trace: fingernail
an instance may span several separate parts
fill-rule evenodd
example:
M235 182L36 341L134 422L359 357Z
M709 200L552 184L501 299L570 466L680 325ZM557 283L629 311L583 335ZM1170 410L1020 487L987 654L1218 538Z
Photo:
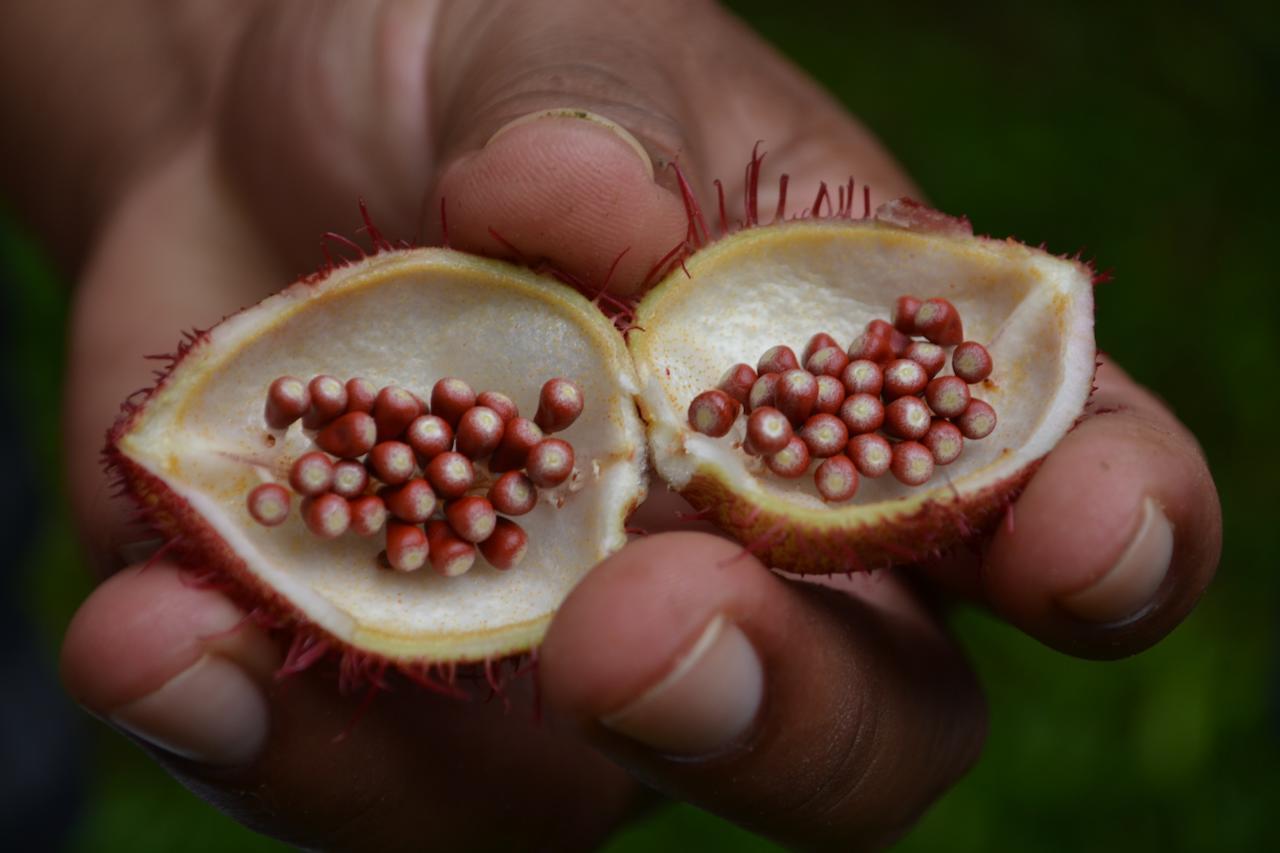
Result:
M235 766L248 764L256 758L265 743L268 727L268 711L265 698L260 689L240 667L223 657L207 655L155 691L116 710L108 718L111 723L157 746L193 761L216 766Z
M1101 623L1119 621L1135 615L1150 603L1167 573L1173 553L1173 532L1171 524L1155 500L1149 497L1145 500L1137 531L1117 562L1093 585L1083 590L1061 598L1062 605L1081 620Z
M606 727L664 753L684 755L699 755L719 751L742 737L755 720L763 695L763 672L759 657L743 632L724 617L717 616L666 676L637 699L601 720Z
M644 165L650 179L654 179L654 170L651 158L637 138L621 125L601 115L582 109L567 107L561 107L533 112L513 120L502 126L485 142L485 148L503 135L514 128L544 119L577 119L605 129L613 133L633 150Z

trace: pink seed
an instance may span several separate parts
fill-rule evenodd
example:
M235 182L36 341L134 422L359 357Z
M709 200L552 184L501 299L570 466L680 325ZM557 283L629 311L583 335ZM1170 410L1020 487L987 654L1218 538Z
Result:
M347 392L344 384L334 377L327 375L318 375L312 379L308 386L311 402L310 408L303 418L303 427L310 429L319 429L345 413L348 400Z
M372 536L383 530L387 521L388 513L382 498L375 495L365 495L353 499L348 502L351 518L351 530L361 536Z
M780 375L776 391L777 403L776 408L784 414L796 426L803 424L812 412L817 396L817 383L815 378L805 370L794 369Z
M284 430L309 410L311 402L308 386L300 379L290 376L281 376L272 382L268 390L265 412L265 419L269 428L277 430Z
M459 421L456 436L456 449L470 459L479 460L488 457L498 448L504 433L504 422L498 412L485 406L477 405L466 412Z
M943 347L924 341L912 341L905 350L904 357L913 361L924 367L928 377L932 378L938 374L946 364L946 353Z
M273 527L282 524L287 518L290 510L291 496L288 490L276 483L262 483L250 492L247 499L247 508L253 519L264 526Z
M413 475L416 465L416 461L413 450L409 445L398 441L382 441L373 447L368 456L367 463L375 476L387 485L398 485L407 481Z
M508 395L495 391L484 391L477 396L476 404L490 409L497 413L504 424L514 418L519 416L519 411L517 405Z
M353 498L363 493L367 487L369 478L366 467L357 461L347 460L341 460L333 466L333 480L331 488L336 493L346 498Z
M326 426L316 435L315 442L320 448L329 453L340 458L351 459L361 456L370 451L376 442L377 430L375 421L370 414L362 412L351 412L345 414Z
M911 338L883 319L874 319L868 323L867 329L887 337L893 357L902 358L911 342Z
M307 498L303 503L302 512L305 524L312 533L320 538L331 539L340 536L348 530L351 520L351 514L347 499L330 492L319 496Z
M348 399L346 411L351 412L355 411L373 413L378 391L377 387L369 380L357 377L348 380L346 384Z
M859 473L866 477L877 478L889 471L892 457L892 446L882 435L872 433L855 436L850 441L846 451Z
M723 391L740 404L744 406L748 405L750 392L758 377L756 371L745 363L739 363L729 368L721 378L717 386L719 390Z
M889 334L878 327L874 330L869 326L866 331L855 338L848 349L847 354L851 360L867 360L880 364L886 363L894 358L894 353Z
M489 564L500 570L507 570L519 564L527 554L528 537L524 530L515 522L505 518L498 518L493 533L479 546L481 553Z
M883 368L875 362L867 359L857 359L849 362L841 376L845 388L848 394L866 393L879 396L883 387Z
M413 523L421 523L430 518L437 505L436 495L427 481L421 478L414 478L397 487L389 487L381 490L379 494L391 516L402 521Z
M988 403L973 397L964 411L959 417L956 422L964 437L973 440L979 440L988 436L995 429L997 422L996 412Z
M859 476L855 466L849 458L843 455L835 455L824 460L815 471L815 486L824 500L831 502L845 501L851 499L856 493L859 483Z
M477 496L467 496L447 503L445 507L445 517L450 527L458 537L472 543L480 543L487 539L494 531L497 517L494 508L487 499Z
M969 388L965 381L957 376L945 376L935 378L928 383L925 395L928 404L935 414L948 418L958 417L966 410L971 398Z
M565 378L552 378L543 385L540 392L538 409L533 422L547 434L563 431L573 424L582 412L585 404L584 392L577 383Z
M526 464L528 476L537 487L547 488L557 486L564 482L572 473L574 462L574 453L572 447L565 441L553 438L547 438L535 445L529 452Z
M891 317L893 326L901 332L910 335L916 334L915 319L917 313L922 304L922 300L914 296L904 295L896 300Z
M404 438L422 463L426 464L437 456L451 449L453 445L454 435L452 428L441 417L434 415L421 415L412 422L406 430Z
M501 442L489 462L490 472L497 473L525 468L529 451L544 439L544 434L538 426L528 419L517 417L506 424Z
M952 353L952 363L954 374L968 383L973 384L983 381L990 375L993 367L992 359L987 349L979 343L972 341L967 341L958 345Z
M885 417L885 408L883 402L878 397L868 393L859 393L848 396L841 406L838 415L852 436L874 432L883 425Z
M465 456L454 451L448 451L437 456L429 462L425 473L436 493L445 498L459 497L473 486L475 479L474 469L470 460Z
M425 531L417 525L398 521L389 521L386 526L386 555L389 565L394 569L401 572L411 572L419 569L426 564L429 554L429 544Z
M913 486L921 485L930 479L934 470L934 459L928 448L916 441L903 441L893 446L891 468L893 474L903 484Z
M456 429L458 423L463 414L475 404L476 396L471 386L461 379L453 378L442 378L434 385L430 397L430 411L446 421L452 429Z
M914 396L904 396L893 401L886 407L884 428L890 435L905 439L919 439L925 435L932 421L931 415L923 400Z
M429 557L433 570L446 577L455 577L465 573L472 567L476 554L475 547L456 536L444 520L434 520L427 523L426 532L429 545Z
M318 451L312 451L298 458L292 465L289 475L289 482L294 491L303 496L315 496L330 491L334 478L334 465L326 454Z
M954 424L942 419L935 419L921 442L930 450L936 464L941 465L946 465L958 458L963 449L964 440L960 431Z
M519 516L528 513L537 505L537 488L524 473L517 471L509 471L500 476L490 487L487 497L497 512L507 516Z
M776 394L779 377L778 373L766 373L758 376L749 393L748 406L751 411L766 407L774 407L776 403Z
M916 312L915 321L916 333L925 337L933 343L944 346L958 345L963 339L963 329L960 315L952 303L942 298L933 298L924 302Z
M746 433L748 444L756 453L767 455L782 450L791 439L794 433L791 423L779 410L769 407L763 407L753 411L747 421Z
M845 388L841 380L833 376L822 375L816 377L817 385L817 395L815 399L814 413L835 414L846 397Z
M840 348L835 338L826 332L818 332L809 340L804 349L801 356L801 362L807 364L812 356L817 352L828 347Z
M783 478L794 479L802 477L807 470L810 462L810 454L804 441L798 436L793 436L783 448L766 458L766 464L773 473Z
M834 377L840 377L850 360L847 354L840 348L832 346L821 349L812 355L805 363L805 368L815 376L826 375Z
M848 429L838 417L830 414L815 414L808 419L799 434L813 458L826 458L834 456L844 450L849 438Z
M924 367L916 362L906 358L893 360L885 367L883 392L886 400L890 400L909 395L917 395L924 391L929 381L928 375Z
M760 358L757 365L757 374L762 375L768 373L774 373L781 374L789 370L798 369L800 365L793 350L789 346L779 345L770 348Z
M384 441L401 437L410 424L422 413L420 403L416 396L407 390L390 384L378 392L372 413L377 425L378 441Z
M688 410L688 420L693 429L703 434L713 437L720 437L726 435L732 427L738 415L739 407L736 401L723 391L716 389L702 392L693 399Z

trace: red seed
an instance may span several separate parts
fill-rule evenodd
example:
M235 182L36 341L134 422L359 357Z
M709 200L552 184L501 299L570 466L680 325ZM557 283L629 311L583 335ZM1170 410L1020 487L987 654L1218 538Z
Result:
M916 334L915 321L916 315L923 301L914 296L904 295L896 300L891 317L893 326L901 332L910 335Z
M336 538L348 530L351 520L351 514L347 499L330 492L319 496L307 498L303 503L302 514L307 527L316 536L326 539Z
M935 419L931 425L929 430L921 441L930 451L937 465L946 465L958 458L963 449L964 439L958 427L944 419Z
M973 440L979 440L988 436L995 429L997 422L996 412L988 403L976 398L972 398L965 410L956 421L956 423L964 437Z
M445 498L459 497L474 485L475 475L471 461L461 454L454 451L448 451L437 456L429 462L425 472L430 483L436 493Z
M537 486L521 471L510 471L505 473L492 484L486 496L497 512L509 516L519 516L528 513L537 505Z
M492 535L480 544L479 548L486 561L499 570L507 570L519 564L527 554L528 537L524 530L515 522L505 518L498 518Z
M943 347L924 341L912 341L905 350L904 357L920 364L925 370L928 377L932 378L938 374L946 364L946 353Z
M491 409L496 412L504 424L514 418L519 416L519 411L517 405L508 395L495 391L484 391L477 396L476 404Z
M818 332L809 340L804 349L801 356L801 362L807 364L812 356L817 352L825 348L832 347L839 348L839 345L835 338L826 332Z
M806 361L805 368L815 376L826 375L834 377L840 377L850 360L847 354L840 348L832 346L824 348L818 351Z
M372 414L377 425L378 441L400 438L408 427L422 412L420 403L417 397L405 389L393 385L382 388L378 393Z
M264 416L269 428L277 430L285 429L308 412L311 404L309 388L302 380L292 376L281 376L272 382L268 390Z
M812 458L826 458L834 456L844 450L849 438L848 429L841 419L831 414L815 414L808 419L799 433Z
M877 333L887 336L890 349L894 357L902 358L911 342L911 338L895 328L885 320L875 319L868 323L868 330L873 330Z
M373 447L368 456L367 463L375 476L387 485L399 485L410 479L416 467L416 461L413 450L409 445L399 441L382 441Z
M884 428L890 435L905 439L918 439L924 436L932 421L931 415L923 400L914 396L903 396L886 405Z
M364 495L353 499L348 502L351 518L351 530L361 536L370 536L375 535L385 527L388 517L388 512L382 498L376 495Z
M740 363L729 368L721 378L716 387L727 394L741 405L748 406L751 389L758 377L756 371L745 363Z
M583 391L577 383L564 378L552 378L543 384L539 397L539 405L533 422L547 434L563 431L573 424L582 412L585 404Z
M538 426L528 419L517 417L505 425L503 436L498 448L489 461L490 472L497 473L525 468L529 451L544 439L544 434Z
M303 496L316 496L329 491L334 481L334 466L327 454L317 451L312 451L298 458L292 465L289 475L289 482L294 491Z
M766 458L766 464L773 473L781 477L792 479L802 477L809 467L810 459L809 451L804 441L798 436L793 436L783 448Z
M885 408L883 402L878 397L868 393L859 393L848 396L837 414L851 435L856 435L874 432L882 426L885 418Z
M414 478L397 487L383 489L379 494L391 516L402 521L413 523L421 523L429 519L437 506L437 498L430 484L423 478Z
M459 421L456 436L456 449L472 460L480 460L489 456L499 447L504 431L504 422L498 412L485 406L477 405L466 412Z
M529 452L526 464L528 476L536 486L544 488L554 487L564 482L572 473L574 462L574 453L572 447L562 439L548 438L535 445Z
M883 387L883 368L875 362L867 359L857 359L849 362L842 374L841 379L848 394L866 393L879 396Z
M703 434L713 437L720 437L726 435L732 427L738 415L739 405L726 392L716 389L702 392L691 401L688 411L688 420L693 429Z
M347 392L344 384L334 377L327 375L318 375L313 378L308 386L311 402L311 406L303 418L303 427L310 429L319 429L345 413L348 400Z
M760 358L757 365L757 374L762 375L768 373L774 373L781 374L787 371L799 368L800 364L794 352L789 346L779 345L770 348Z
M340 458L351 459L361 456L370 451L376 442L377 432L376 423L370 414L362 412L351 412L345 414L326 426L316 435L315 442L320 448L331 454Z
M276 483L262 483L251 491L247 498L247 508L253 519L264 526L273 527L283 523L287 518L290 510L291 496L288 490Z
M851 360L867 360L880 364L886 363L894 358L894 353L888 332L878 327L874 329L869 326L866 331L855 338L848 349L847 354Z
M386 526L386 555L389 565L397 571L406 572L416 571L426 564L429 554L429 543L425 532L420 526L399 521L389 521Z
M983 381L990 375L993 367L992 359L988 351L982 344L972 341L967 341L958 345L952 353L952 365L954 374L968 383L973 384Z
M378 392L377 387L369 380L357 377L348 380L346 384L348 399L346 411L351 412L356 411L369 413L373 412Z
M452 428L441 417L434 415L421 415L412 422L406 430L404 438L422 463L426 464L437 456L451 449L453 445L454 435Z
M961 318L956 308L948 300L941 298L933 298L922 303L915 316L916 333L925 337L933 343L944 346L958 345L963 339L963 330Z
M928 448L916 441L903 441L893 446L892 455L891 470L895 477L905 485L914 486L922 485L930 479L934 470L934 459Z
M354 460L341 460L333 466L333 480L331 488L334 492L346 498L353 498L364 492L368 484L368 472L365 466Z
M777 386L779 379L779 373L766 373L759 376L749 392L748 407L751 412L760 408L769 407L775 407Z
M817 383L815 378L805 370L794 369L782 374L779 378L776 393L777 401L776 408L784 414L796 426L803 424L812 412L817 396Z
M747 421L746 435L749 446L759 454L767 455L782 450L791 439L794 433L791 423L780 411L771 407L763 407L753 411Z
M465 381L455 378L442 378L434 385L430 397L430 411L445 420L451 428L456 429L459 420L466 411L475 405L476 397L474 390Z
M892 446L882 435L872 433L855 436L850 440L846 452L861 475L877 479L889 470L892 457Z
M966 410L971 398L969 388L965 381L957 376L944 376L931 379L926 389L925 397L928 404L935 414L948 418L958 417Z
M886 401L909 395L917 395L924 391L929 381L928 374L922 365L912 360L903 358L892 361L885 367L883 393Z
M845 388L841 380L833 376L822 375L816 377L817 385L817 395L815 399L814 408L814 413L835 414L846 397Z
M467 496L447 503L445 507L445 517L454 533L464 540L473 543L484 542L494 531L497 518L494 508L487 499L477 496Z
M434 571L446 577L456 577L468 571L475 561L476 548L455 535L447 523L441 519L428 522L425 529L429 545L429 559Z
M814 478L816 488L825 501L835 502L850 500L855 494L859 484L859 476L855 466L849 458L843 455L835 455L824 460L816 469Z

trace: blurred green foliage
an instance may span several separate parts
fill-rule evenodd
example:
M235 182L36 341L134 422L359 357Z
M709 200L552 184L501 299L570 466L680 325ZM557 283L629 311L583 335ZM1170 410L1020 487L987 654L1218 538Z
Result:
M1268 4L1022 3L980 6L929 1L904 10L884 4L802 4L737 0L729 5L828 88L883 139L941 209L969 215L980 230L1093 257L1116 278L1098 289L1099 345L1165 398L1203 442L1221 491L1226 527L1222 573L1196 613L1161 646L1129 661L1104 664L1076 661L1047 650L981 613L965 611L955 621L991 694L991 734L981 763L901 844L902 850L1254 850L1280 844L1270 811L1280 803L1280 645L1275 627L1280 597L1272 562L1280 454L1270 453L1280 406L1263 369L1280 361L1280 298L1270 260L1280 233L1278 143L1272 124L1280 90L1280 28ZM92 793L71 849L84 851L275 850L281 846L243 831L168 779L125 742L101 731L93 761ZM57 412L67 301L54 276L10 223L0 230L0 254L18 279L16 339L5 343L11 390L22 400L34 448L46 470L57 471ZM48 522L32 560L30 598L53 647L88 583L77 561L68 515L50 478ZM673 806L616 837L609 853L648 850L769 850L775 847L689 807Z

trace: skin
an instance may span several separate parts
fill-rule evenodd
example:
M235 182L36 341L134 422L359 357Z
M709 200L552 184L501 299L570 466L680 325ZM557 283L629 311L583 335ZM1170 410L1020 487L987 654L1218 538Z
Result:
M669 532L639 540L608 560L569 597L540 652L545 720L404 690L382 697L342 743L330 743L359 704L313 673L274 683L282 651L217 591L188 587L169 563L117 572L86 600L66 635L62 667L69 692L101 717L157 688L203 655L217 655L259 686L268 700L271 733L263 754L247 766L211 769L144 743L159 763L216 806L256 829L307 847L411 849L428 839L448 848L591 848L646 802L640 785L698 804L789 845L875 847L897 836L975 760L986 732L983 697L937 613L937 602L956 595L983 603L1033 637L1073 655L1128 656L1157 642L1187 615L1214 572L1221 546L1216 491L1194 438L1155 397L1105 362L1090 415L1052 453L1017 505L1016 525L998 529L983 553L886 579L806 584L773 575L729 543L702 532ZM108 14L93 4L22 0L0 30L0 103L24 120L0 137L5 192L77 280L65 411L66 465L77 523L103 572L118 569L145 533L125 524L125 507L107 500L96 462L102 434L124 396L150 382L143 354L171 349L176 329L206 325L317 265L317 234L356 232L356 198L365 197L386 234L440 238L439 198L450 199L449 236L453 246L504 257L489 230L586 281L598 281L624 248L610 290L633 294L651 263L683 237L686 217L667 164L675 156L708 210L715 176L740 200L742 167L754 139L791 173L793 198L812 197L818 181L854 174L882 199L920 193L867 130L738 21L708 2L619 2L604 16L587 0L537 0L491 4L118 1ZM654 683L715 613L731 615L762 659L767 695L750 744L700 761L671 761L598 722ZM1106 626L1077 621L1058 602L1102 576L1124 550L1146 496L1157 498L1176 530L1172 565L1155 601L1138 617ZM630 129L655 164L657 180L619 137L582 122L540 123L483 143L504 123L536 110L567 105L594 111Z

